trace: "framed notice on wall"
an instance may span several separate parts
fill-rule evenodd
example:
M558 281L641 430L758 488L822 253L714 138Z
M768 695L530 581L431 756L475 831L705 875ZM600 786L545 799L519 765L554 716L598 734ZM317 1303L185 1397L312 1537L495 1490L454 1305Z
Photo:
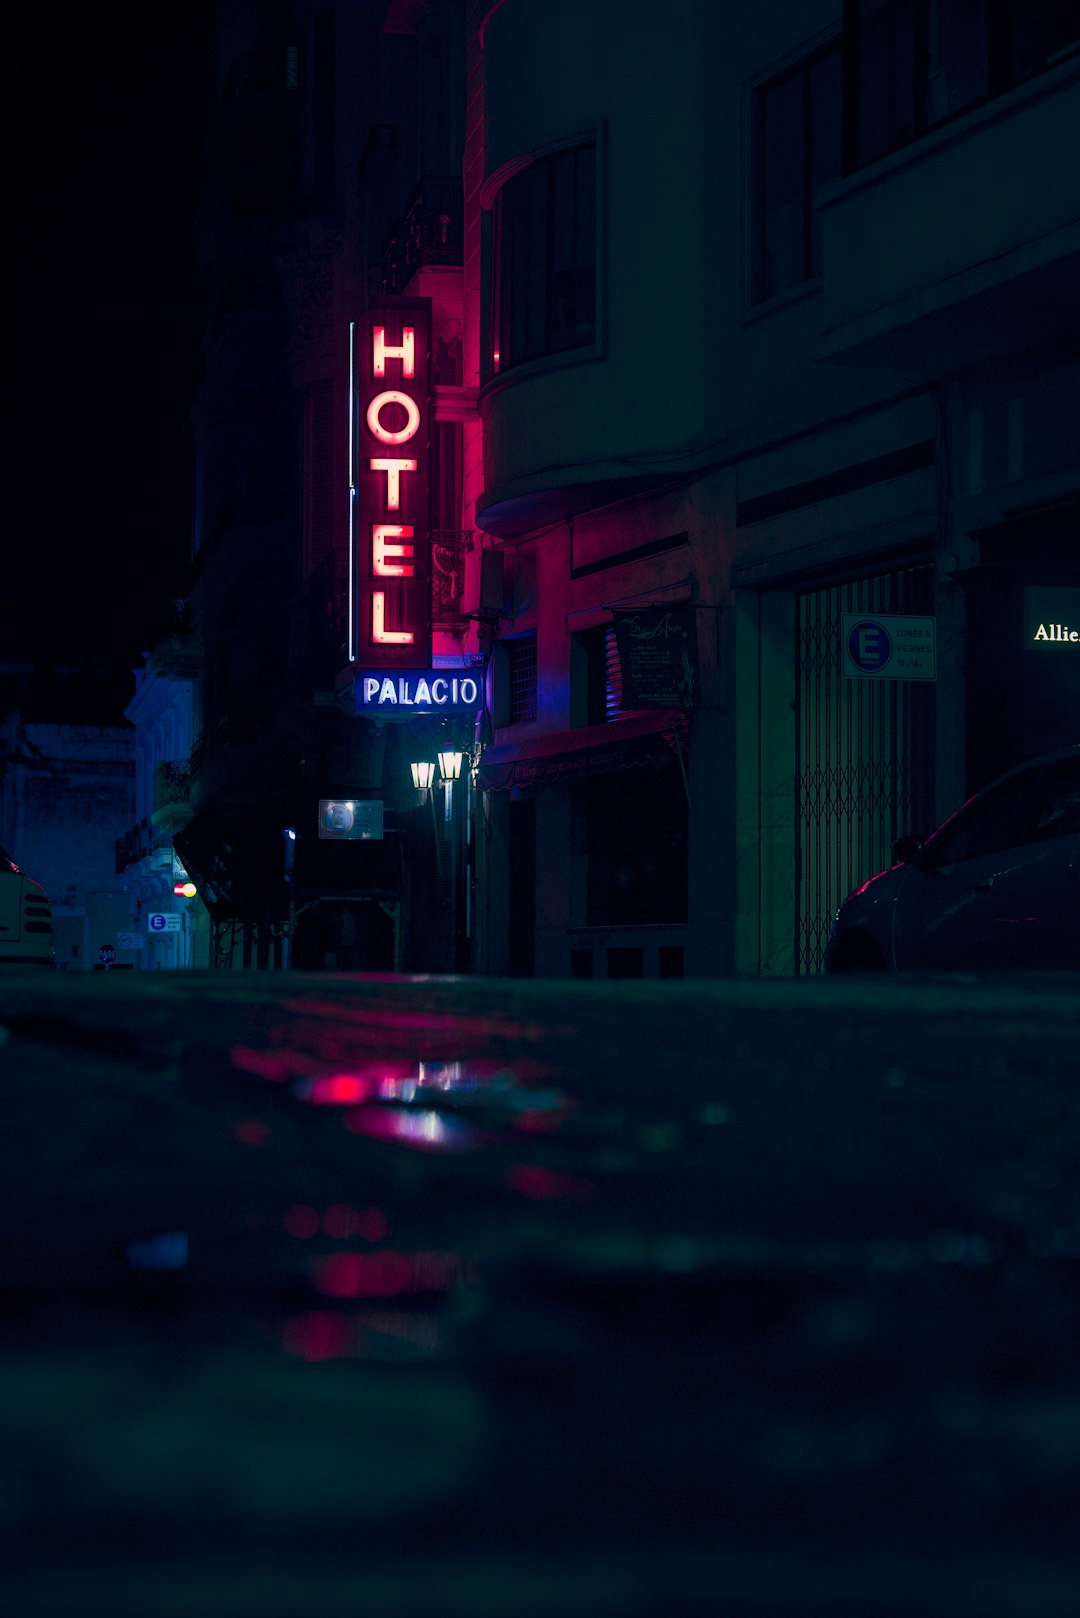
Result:
M613 613L614 628L622 680L622 705L624 709L665 708L690 709L697 689L697 655L694 614L689 608L658 606L635 612Z

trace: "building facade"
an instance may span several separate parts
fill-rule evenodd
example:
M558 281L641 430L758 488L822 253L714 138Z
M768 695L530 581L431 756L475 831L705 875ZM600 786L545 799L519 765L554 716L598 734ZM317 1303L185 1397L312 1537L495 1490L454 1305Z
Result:
M505 554L509 589L494 672L495 742L479 768L488 793L489 968L559 975L786 975L818 972L834 909L850 888L887 864L895 835L926 830L1003 767L1080 735L1080 646L1036 639L1041 625L1080 620L1080 372L1077 365L1080 180L1068 155L1080 128L1077 14L1066 6L816 3L728 9L690 0L663 8L509 0L472 11L473 124L466 156L467 378L477 386L483 454L468 483L478 529ZM670 747L641 769L640 716L620 718L607 660L628 612L652 634L668 613L696 639L696 680L681 737L651 710ZM614 746L579 752L580 730L600 717Z
M0 670L0 839L27 873L42 885L51 901L57 967L63 971L132 970L139 966L133 903L116 870L114 851L117 827L131 824L134 807L134 733L124 719L117 679L111 672L77 667L48 669L8 665Z
M848 890L887 863L894 836L927 829L1003 767L1080 735L1079 645L1054 631L1080 622L1078 347L1080 62L1075 7L994 0L792 0L744 9L678 0L659 10L610 0L373 0L365 5L233 3L216 8L216 107L196 236L207 297L206 369L195 418L200 471L193 603L201 645L189 821L176 843L208 906L212 964L589 977L815 974L835 909ZM411 765L434 765L439 750L461 757L457 781L414 790Z
M473 411L461 384L461 195L464 5L239 4L215 7L215 108L195 242L208 303L204 375L194 419L199 469L192 606L203 653L191 774L192 816L176 843L211 916L213 966L442 970L466 960L460 920L464 782L448 819L440 787L420 801L410 767L471 741L482 684L464 613L464 575L472 537L463 529L460 492L463 420ZM424 679L420 697L449 683L456 700L429 705L397 690L403 678ZM374 591L372 533L378 528L383 583ZM378 393L388 396L372 430L367 410ZM371 642L375 599L383 613L379 645ZM362 674L380 682L367 700ZM383 375L373 371L377 330Z

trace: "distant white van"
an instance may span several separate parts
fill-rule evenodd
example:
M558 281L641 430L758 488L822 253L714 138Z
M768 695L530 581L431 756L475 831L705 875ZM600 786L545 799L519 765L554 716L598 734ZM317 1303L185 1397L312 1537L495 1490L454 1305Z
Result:
M56 966L53 939L53 924L50 900L41 885L23 872L5 848L0 844L0 964Z

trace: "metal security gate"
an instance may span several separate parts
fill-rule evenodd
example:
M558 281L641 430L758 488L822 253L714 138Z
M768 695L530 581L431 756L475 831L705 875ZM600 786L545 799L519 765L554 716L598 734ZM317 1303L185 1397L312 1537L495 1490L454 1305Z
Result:
M841 617L846 613L933 614L933 564L928 562L803 593L796 596L796 974L818 974L837 905L854 887L890 863L892 839L904 833L930 830L934 822L935 684L928 681L845 678L843 670Z

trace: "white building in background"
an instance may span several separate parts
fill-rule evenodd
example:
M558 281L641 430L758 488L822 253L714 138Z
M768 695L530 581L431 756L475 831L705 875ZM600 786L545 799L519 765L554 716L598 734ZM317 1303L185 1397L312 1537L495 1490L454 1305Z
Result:
M129 726L99 721L101 716L119 712L118 700L90 671L75 669L36 670L26 666L8 666L0 670L0 840L49 895L54 923L54 946L58 968L68 971L92 970L105 964L100 952L111 952L110 966L130 970L138 964L134 952L121 946L133 926L131 898L116 873L113 852L116 828L130 818L133 805L133 737Z
M135 672L135 691L124 712L134 727L135 784L135 822L116 845L116 866L124 888L134 901L133 929L138 963L141 970L175 970L208 965L208 918L199 897L188 898L174 890L188 875L173 848L173 833L190 819L190 758L193 736L195 653L190 637L176 633L161 642L147 657L144 668Z

